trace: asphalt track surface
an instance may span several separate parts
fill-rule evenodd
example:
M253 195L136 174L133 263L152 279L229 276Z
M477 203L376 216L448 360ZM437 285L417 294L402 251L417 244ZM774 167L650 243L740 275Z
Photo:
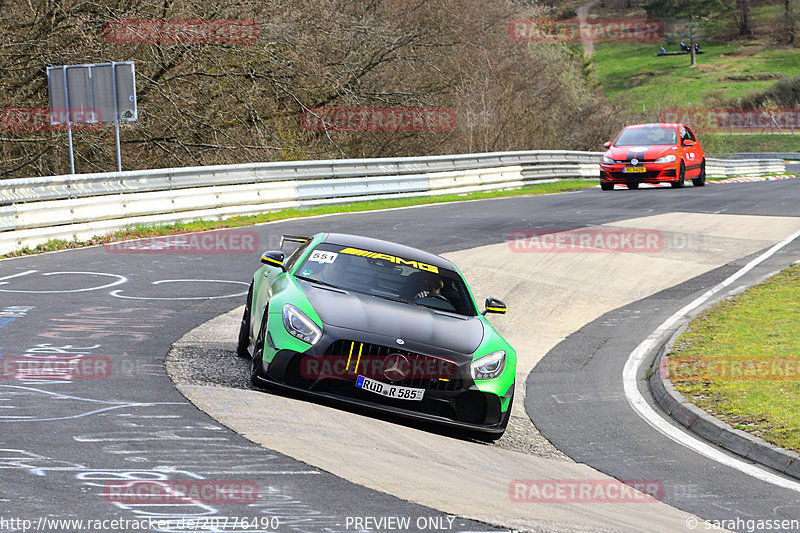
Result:
M188 531L177 521L180 516L232 517L277 517L282 531L355 531L356 517L393 515L431 524L449 525L444 514L364 488L255 445L215 422L184 399L164 373L162 360L173 342L194 327L241 304L258 254L223 253L203 255L109 253L107 249L96 247L0 261L0 313L0 351L6 372L0 382L0 520L0 531L22 531L27 524L7 520L31 519L30 531L42 517L92 520L118 518L134 519L173 517L162 531ZM665 484L665 502L707 518L800 517L798 494L767 485L689 452L651 430L617 396L621 388L621 365L635 346L671 312L737 267L730 265L604 316L567 339L541 362L529 379L527 410L543 434L574 458L622 479L659 479ZM281 222L247 229L258 233L259 249L276 248L280 233L309 234L319 231L347 232L394 240L439 253L504 242L512 231L528 229L570 229L661 213L686 212L789 216L800 215L800 181L791 180L676 190L667 188L603 193L596 189L559 195L488 200ZM109 482L131 480L250 480L259 484L260 498L252 504L171 502L166 505L111 503L102 495ZM51 361L55 358L82 358L93 363L97 379L12 379L7 370L20 368L18 361ZM450 531L490 531L491 526L454 518ZM779 254L758 275L782 266L799 252L795 246ZM552 400L555 388L581 394L575 403L559 403ZM248 531L274 531L275 527L258 527ZM78 530L52 525L44 530Z
M526 408L534 423L544 436L573 459L619 479L648 479L663 484L663 502L713 521L741 524L728 529L747 530L747 520L766 521L800 519L800 492L775 486L748 476L730 467L720 464L666 438L636 414L627 401L621 378L625 364L636 346L676 311L747 264L755 256L748 256L686 282L603 315L564 340L543 358L528 377ZM734 286L734 290L757 282L800 258L800 243L794 242L752 271ZM643 370L650 367L649 360L636 380L639 390L657 412L661 413L648 389ZM681 427L668 417L663 417L674 426Z

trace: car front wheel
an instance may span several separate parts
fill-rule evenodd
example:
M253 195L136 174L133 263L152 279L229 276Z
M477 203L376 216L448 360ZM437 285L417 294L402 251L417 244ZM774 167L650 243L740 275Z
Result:
M601 190L606 191L613 190L614 188L614 184L612 183L606 183L600 182Z
M693 186L698 187L703 187L706 183L706 171L705 167L706 167L705 159L702 160L701 167L700 175L696 178L692 179Z
M261 380L261 373L266 332L268 315L267 309L265 307L261 327L254 346L251 368L250 375L251 382L256 386L263 387Z
M670 185L674 188L680 188L684 187L685 181L685 166L682 160L681 162L678 180L674 182L670 182Z
M250 358L251 354L249 353L250 335L250 330L251 308L253 293L253 285L251 281L246 301L244 311L239 330L237 348L237 356L244 358Z

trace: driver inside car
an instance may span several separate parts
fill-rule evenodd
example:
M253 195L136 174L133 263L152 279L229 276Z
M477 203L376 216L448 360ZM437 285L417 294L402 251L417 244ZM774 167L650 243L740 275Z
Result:
M424 273L424 275L420 276L419 285L419 291L415 294L414 298L419 299L440 294L444 284L440 277L431 273Z

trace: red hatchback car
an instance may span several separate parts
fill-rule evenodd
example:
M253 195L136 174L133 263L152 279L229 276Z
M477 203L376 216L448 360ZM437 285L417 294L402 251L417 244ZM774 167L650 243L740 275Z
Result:
M704 186L706 181L705 155L701 146L691 129L684 124L674 123L628 125L622 130L613 143L609 142L604 144L608 151L604 154L600 168L600 182L602 190L612 190L615 184L625 185L630 189L637 189L640 183L655 183L669 182L672 187L683 187L686 179L691 179L694 186Z

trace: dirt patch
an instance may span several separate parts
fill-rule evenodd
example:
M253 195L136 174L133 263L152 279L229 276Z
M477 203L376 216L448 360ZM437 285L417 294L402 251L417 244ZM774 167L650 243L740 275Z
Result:
M697 65L696 64L695 69L700 72L711 72L715 71L720 70L721 66L714 65L700 64L702 65Z
M745 82L760 81L782 79L785 77L779 74L765 73L760 74L742 75L727 76L723 77L718 81L727 82Z

